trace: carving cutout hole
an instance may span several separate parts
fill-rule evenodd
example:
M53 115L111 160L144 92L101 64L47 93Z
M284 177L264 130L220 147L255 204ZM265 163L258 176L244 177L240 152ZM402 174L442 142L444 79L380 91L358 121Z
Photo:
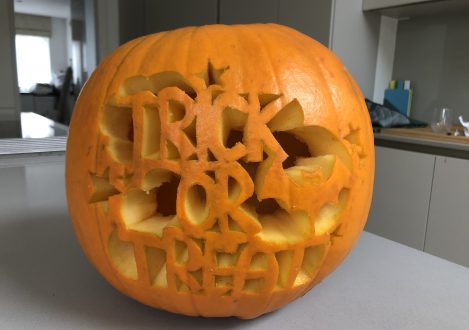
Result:
M215 171L211 170L207 170L209 171L205 171L205 174L210 177L213 181L214 182L216 182L216 176Z
M162 89L168 87L177 87L183 91L193 99L197 96L195 91L180 73L172 71L163 71L149 77L139 76L130 77L124 81L119 91L120 95L130 95L147 90L155 94Z
M168 118L169 122L176 122L182 120L185 116L186 112L184 104L178 101L174 100L169 100L168 103Z
M91 203L95 203L100 202L107 201L110 196L118 194L119 192L109 181L108 175L107 171L103 177L99 177L94 174L90 173L91 178L93 187L93 191L89 201Z
M217 233L221 233L220 227L218 222L217 220L209 230L211 232Z
M267 125L272 132L279 131L285 131L304 126L304 113L302 108L299 102L295 99L286 105L271 119Z
M199 249L202 255L204 253L205 241L206 240L196 238L192 238L192 239Z
M244 169L249 175L253 183L257 182L255 180L258 168L260 164L260 162L247 162L241 159L237 161Z
M259 94L258 96L261 109L265 107L268 104L276 100L281 97L281 95L275 94Z
M198 159L197 153L194 153L187 158L188 161L192 160L193 161L197 161Z
M217 266L221 268L227 268L232 267L236 265L238 261L240 256L246 245L247 244L240 244L237 249L236 252L232 253L220 252L221 251L216 252L216 258Z
M231 201L232 201L236 200L239 196L242 190L242 188L240 184L234 177L230 176L228 178L228 196Z
M123 195L121 209L121 213L124 223L129 227L136 224L141 221L147 219L155 214L157 208L156 201L156 195L155 190L152 190L147 193L139 189L132 189Z
M352 161L351 156L341 139L336 136L326 129L319 126L306 126L293 129L289 132L307 144L313 156L318 157L316 156L333 155L335 156L352 172Z
M279 272L278 278L277 285L281 287L286 287L288 284L292 269L294 251L287 250L285 251L281 251L276 253L275 256L276 259L278 264Z
M319 245L315 246L305 247L301 268L295 280L295 285L300 285L305 283L309 281L314 278L317 273L318 272L323 260L324 260L326 249L324 245Z
M179 240L175 240L174 250L175 256L175 261L180 264L183 264L187 262L188 260L188 251L187 244L184 242Z
M320 156L308 158L296 158L295 166L285 170L285 172L290 178L292 180L300 186L304 184L303 170L312 173L318 172L318 176L309 179L317 183L327 181L330 177L336 161L336 156L332 155L323 155L325 156Z
M160 187L162 184L171 180L173 174L171 171L161 168L155 168L146 173L144 176L142 184L142 188L144 191L148 191L157 187Z
M105 106L101 122L101 128L105 134L124 140L133 141L133 130L132 109L124 107L111 106L107 105L109 106Z
M208 214L207 195L205 188L199 184L195 184L190 187L187 191L185 198L185 208L186 214L189 220L194 223L199 224L203 222L207 218Z
M209 162L213 162L217 161L217 159L213 153L210 149L207 149L207 159Z
M164 71L153 75L148 78L151 82L152 92L156 94L161 90L167 87L176 87L183 91L190 97L194 100L196 96L196 92L193 88L181 74L177 72L173 71Z
M164 183L161 187L146 192L139 189L132 189L123 195L121 210L122 218L127 228L134 231L143 232L162 237L163 231L166 227L180 227L179 219L175 215L175 198L177 188L177 184L173 180L179 181L179 177L174 177L171 181Z
M212 99L212 104L216 99L217 97L221 95L224 91L223 90L215 89L211 89Z
M147 259L147 263L150 280L151 284L155 286L162 287L167 287L166 270L165 266L166 264L166 254L165 250L159 248L153 247L145 247L145 254Z
M350 131L350 132L344 139L351 143L351 144L360 145L360 129L358 128Z
M348 199L349 193L349 189L344 188L340 191L337 203L328 203L321 207L315 220L314 226L316 235L321 235L327 232L328 233L332 232L336 227L340 218L341 212L345 207Z
M173 173L169 181L165 182L158 188L156 193L157 207L157 213L163 216L174 216L176 213L176 206L177 194L180 181L180 177L174 174Z
M199 286L202 286L203 280L203 271L201 267L200 269L199 269L195 271L189 271L188 274L190 274L192 276Z
M268 265L268 261L267 256L265 253L257 253L252 256L249 268L251 270L260 270L267 269Z
M123 95L130 95L146 90L153 90L151 82L147 77L139 76L135 76L127 79L124 82L120 89L120 94Z
M170 140L166 140L166 158L169 160L179 160L180 158L180 154L176 146Z
M288 158L282 163L284 170L294 166L297 158L307 158L312 156L307 144L300 140L292 134L287 132L282 131L273 132L274 136L284 151L288 154Z
M301 269L310 276L311 276L318 270L323 258L325 254L325 245L319 245L317 246L310 246L305 249Z
M189 288L186 283L185 283L180 279L179 275L177 275L175 276L176 288L178 292L188 292L189 290Z
M229 216L228 217L228 229L231 231L243 232L243 231L239 224L235 221Z
M222 129L221 129L223 145L227 148L232 148L238 143L243 143L243 133L244 129L247 119L247 114L244 113L234 108L230 107L226 107L222 113Z
M259 214L272 214L277 212L278 211L282 210L276 199L268 198L270 199L265 199L259 202L256 207L256 212Z
M200 75L204 80L206 85L206 87L208 87L212 85L217 85L222 86L223 84L221 80L221 75L225 72L228 67L224 67L219 69L216 69L213 64L209 61L208 63L207 70L202 72Z
M161 125L159 113L156 107L144 107L143 116L143 132L142 153L144 157L158 158L160 150L161 129Z
M108 245L109 253L112 261L114 265L121 275L136 280L138 277L137 267L134 253L134 249L133 244L129 242L123 241L118 237L118 233L117 229L114 229L111 234L109 238Z
M238 143L242 143L243 141L243 133L242 131L234 130L230 130L229 134L225 143L225 147L227 148L231 148L233 147Z
M258 216L271 215L275 214L279 212L284 212L282 208L276 199L270 198L259 201L255 193L250 198L246 200L243 204L247 209L255 212Z
M229 287L233 285L233 276L229 276L215 275L215 286L218 287Z
M127 164L131 163L133 158L133 144L131 141L111 138L108 147L110 153L114 160L120 163Z
M245 282L243 289L243 291L250 293L258 293L262 291L263 289L265 280L263 278L259 278L257 279L247 279Z
M296 211L289 213L283 210L281 210L271 214L261 214L258 219L261 224L262 228L260 232L256 234L260 239L266 242L275 242L276 244L285 243L291 244L294 243L298 243L304 240L312 234L312 225L309 217L307 213L303 211Z
M241 93L237 94L239 95L245 99L247 103L248 101L249 103L249 94L247 93Z
M216 258L218 267L223 268L231 267L235 265L237 261L237 256L233 254L225 253L221 252L217 252L216 254Z

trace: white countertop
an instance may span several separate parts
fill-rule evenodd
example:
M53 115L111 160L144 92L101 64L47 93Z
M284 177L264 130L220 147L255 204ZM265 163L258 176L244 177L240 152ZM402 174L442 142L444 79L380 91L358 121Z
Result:
M105 282L84 257L75 238L67 212L64 191L63 157L23 166L0 167L0 329L144 329L174 328L179 329L229 329L233 328L254 329L469 329L469 269L365 232L350 255L338 269L310 292L278 311L250 321L234 319L211 319L184 317L152 309L123 296Z

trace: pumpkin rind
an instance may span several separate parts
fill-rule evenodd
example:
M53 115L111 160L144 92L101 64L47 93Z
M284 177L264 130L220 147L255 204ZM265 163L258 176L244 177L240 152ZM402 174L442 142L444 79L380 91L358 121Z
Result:
M102 275L121 292L151 306L186 315L255 317L278 308L305 293L337 267L353 246L363 229L370 205L374 171L373 137L368 114L360 90L336 56L314 40L290 28L274 24L189 27L142 37L120 47L101 63L84 87L75 107L68 139L66 173L69 210L77 237L86 255Z

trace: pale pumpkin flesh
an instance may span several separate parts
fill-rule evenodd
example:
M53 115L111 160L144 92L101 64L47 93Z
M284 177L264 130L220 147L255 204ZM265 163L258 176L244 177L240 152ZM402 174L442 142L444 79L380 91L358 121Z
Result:
M255 25L190 27L143 37L120 47L99 66L85 86L75 108L70 131L67 155L67 193L70 212L77 236L87 256L106 279L120 291L148 305L185 315L254 317L278 308L303 294L333 270L348 253L364 227L370 204L374 170L373 137L369 118L361 93L341 63L330 51L311 39L287 27L271 24Z

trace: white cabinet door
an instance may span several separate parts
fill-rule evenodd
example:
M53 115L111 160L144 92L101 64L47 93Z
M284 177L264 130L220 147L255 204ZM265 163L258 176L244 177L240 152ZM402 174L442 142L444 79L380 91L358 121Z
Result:
M364 11L368 10L385 9L385 8L403 6L414 5L419 3L430 2L435 0L363 0L363 9Z
M219 23L226 24L237 24L260 23L273 23L277 22L278 8L278 0L258 0L254 1L250 0L239 0L235 1L229 0L220 0L219 7Z
M225 24L266 23L277 23L289 26L314 38L326 46L329 46L333 0L258 0L254 1L250 0L239 0L235 1L229 0L220 0L220 9L219 22Z
M365 228L368 231L415 248L423 250L424 246L426 228L435 159L433 155L381 147L376 147L376 171L372 206L367 224Z
M310 36L320 42L327 47L329 46L331 23L333 4L333 0L279 0L278 15L278 23L289 26Z
M425 245L425 251L432 254L469 267L469 160L437 156L433 184L431 201Z
M213 24L217 23L217 0L179 0L163 1L145 0L143 9L144 11L145 33L151 33L164 31L187 26Z

